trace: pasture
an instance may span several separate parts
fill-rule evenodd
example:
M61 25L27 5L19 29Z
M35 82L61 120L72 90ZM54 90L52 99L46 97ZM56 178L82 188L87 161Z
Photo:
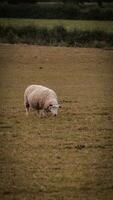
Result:
M4 44L0 44L0 199L5 200L87 200L110 200L113 196L113 50L106 49L86 48L49 47L18 44L19 45ZM47 86L55 90L59 98L59 101L62 106L57 117L41 118L36 113L31 111L29 117L26 117L23 105L23 94L26 87L33 83Z
M27 26L31 25L36 27L39 26L43 27L52 28L60 25L69 30L73 30L74 28L81 31L102 31L110 33L113 33L113 21L105 21L87 20L57 20L53 19L49 20L45 19L25 19L7 18L0 18L0 25L4 25L21 26Z

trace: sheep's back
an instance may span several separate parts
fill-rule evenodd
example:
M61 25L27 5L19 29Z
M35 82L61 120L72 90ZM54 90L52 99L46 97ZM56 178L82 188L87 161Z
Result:
M56 94L53 90L43 86L39 85L32 85L28 87L27 88L25 91L24 96L24 100L29 102L29 103L31 107L36 109L40 109L44 107L44 104L47 108L49 102L53 99L57 99L57 95Z
M48 98L49 90L48 90L44 88L37 88L39 89L35 89L28 97L28 100L31 107L37 109L41 109L45 106L44 105Z

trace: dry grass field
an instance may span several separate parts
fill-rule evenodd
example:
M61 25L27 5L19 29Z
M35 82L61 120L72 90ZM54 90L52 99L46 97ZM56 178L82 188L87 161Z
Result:
M0 199L5 200L111 200L113 197L113 50L106 49L80 48L50 47L23 45L18 45L0 44ZM23 94L26 87L31 84L41 84L50 87L55 90L59 98L59 101L62 106L57 117L41 118L35 112L31 111L29 117L26 117L23 105Z

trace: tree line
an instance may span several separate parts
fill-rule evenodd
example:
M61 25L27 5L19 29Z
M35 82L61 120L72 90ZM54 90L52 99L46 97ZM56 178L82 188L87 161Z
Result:
M112 3L113 1L113 0L0 0L0 3L4 3L15 4L27 3L28 5L28 3L35 4L33 3L37 3L41 2L39 3L46 2L57 2L55 3L59 2L57 3L72 4L77 4L92 3L96 3L100 6L102 6L104 2L105 3Z

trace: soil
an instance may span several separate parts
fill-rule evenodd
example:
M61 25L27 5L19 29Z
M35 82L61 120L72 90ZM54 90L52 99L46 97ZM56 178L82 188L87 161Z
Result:
M111 200L113 197L113 50L108 49L84 48L51 47L41 46L37 46L18 44L0 44L0 199L5 200L87 200ZM31 84L41 84L55 90L58 96L58 100L62 107L59 111L57 118L50 116L46 118L41 118L36 112L31 110L28 117L26 117L23 102L23 96L25 88Z

